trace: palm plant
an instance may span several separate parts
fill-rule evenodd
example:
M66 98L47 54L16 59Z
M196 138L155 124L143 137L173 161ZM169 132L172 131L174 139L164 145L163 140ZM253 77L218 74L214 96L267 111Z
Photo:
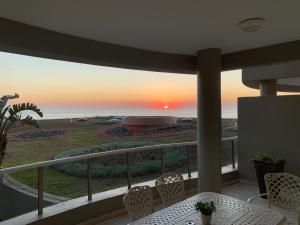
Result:
M33 117L28 115L24 117L22 116L21 112L28 110L33 112L37 114L38 116L43 117L43 113L40 110L36 105L31 103L27 103L15 104L11 106L10 105L6 106L7 101L10 99L18 98L20 96L16 94L12 96L10 95L6 95L0 98L0 168L1 168L4 161L6 155L7 137L9 130L14 126L18 125L25 126L25 125L32 126L38 128L38 123Z

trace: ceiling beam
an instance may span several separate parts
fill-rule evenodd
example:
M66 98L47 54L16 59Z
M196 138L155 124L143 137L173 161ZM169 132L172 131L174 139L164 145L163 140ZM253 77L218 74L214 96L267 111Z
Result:
M299 60L300 58L300 40L296 40L298 41L289 42L263 47L252 49L225 54L222 55L222 70L225 71L256 66L281 63L286 61Z
M171 54L152 51L101 42L84 38L77 37L40 28L0 17L0 51L59 60L105 66L163 72L192 74L196 74L196 56L188 55ZM300 59L300 40L285 43L230 53L222 55L222 71L238 69L261 65L271 64Z
M277 83L276 88L277 91L280 92L300 92L300 86L293 85L289 85ZM246 80L248 81L242 80L242 83L246 86L250 88L256 89L260 89L260 80L251 80L253 81Z
M59 60L91 64L95 65L117 67L130 69L134 69L165 72L184 73L196 73L196 58L192 56L171 54L145 50L96 41L64 34L36 27L17 22L0 17L0 51Z

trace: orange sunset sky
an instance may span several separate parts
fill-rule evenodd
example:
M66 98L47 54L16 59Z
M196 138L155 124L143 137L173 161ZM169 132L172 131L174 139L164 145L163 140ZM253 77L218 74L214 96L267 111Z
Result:
M33 102L39 105L69 105L92 106L97 105L130 107L163 108L166 104L170 108L195 107L196 101L196 76L191 75L164 73L122 69L89 65L24 56L0 52L0 61L1 81L0 85L1 95L17 93L21 96L19 99L10 103L28 101ZM251 89L244 86L241 81L241 70L236 70L222 73L222 104L236 104L236 100L238 96L256 96L259 94L257 90Z

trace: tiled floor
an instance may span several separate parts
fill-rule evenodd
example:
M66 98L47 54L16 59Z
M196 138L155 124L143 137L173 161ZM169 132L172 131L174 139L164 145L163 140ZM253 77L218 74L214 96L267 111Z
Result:
M230 185L223 188L223 194L237 198L242 200L246 200L250 197L259 193L258 187L253 185L242 183L235 183L237 184ZM127 215L123 215L125 216L122 216L112 219L106 221L98 224L99 225L124 225L129 223L130 222Z

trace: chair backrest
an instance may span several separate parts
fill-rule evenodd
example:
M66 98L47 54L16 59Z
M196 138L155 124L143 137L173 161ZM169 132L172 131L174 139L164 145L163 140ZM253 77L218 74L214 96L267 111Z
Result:
M155 185L162 199L163 203L165 207L173 204L183 199L185 195L184 182L183 176L180 174L172 173L168 173L161 176L156 180Z
M268 173L264 175L267 190L269 205L271 205L285 209L290 210L297 210L297 212L300 208L300 178L294 175L287 173Z
M124 196L123 201L125 207L128 212L129 216L129 218L133 221L146 216L152 213L153 213L153 197L151 188L148 186L137 186L130 189L129 189L128 193Z

